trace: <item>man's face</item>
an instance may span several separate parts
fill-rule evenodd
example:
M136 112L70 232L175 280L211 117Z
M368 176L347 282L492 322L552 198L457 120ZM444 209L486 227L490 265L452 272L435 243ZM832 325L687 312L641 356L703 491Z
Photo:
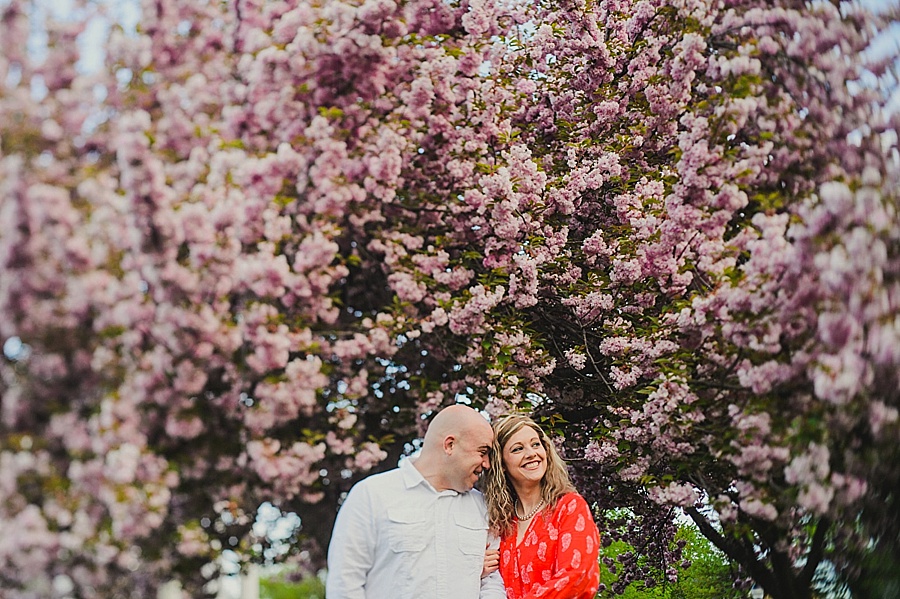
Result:
M482 472L490 467L489 458L490 449L493 439L492 430L485 420L485 426L473 427L460 434L459 438L455 441L452 455L453 463L453 472L451 476L451 488L459 492L467 492L473 488Z

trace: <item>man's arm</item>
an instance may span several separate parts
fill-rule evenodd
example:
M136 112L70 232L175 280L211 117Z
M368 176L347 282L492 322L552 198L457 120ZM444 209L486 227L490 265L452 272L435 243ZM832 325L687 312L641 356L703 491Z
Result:
M326 596L330 599L365 599L365 587L367 575L373 564L376 541L375 515L372 510L371 501L367 485L357 484L351 490L340 509L336 519L328 551L326 587Z
M494 570L492 573L482 578L479 596L479 599L506 599L506 591L499 570ZM488 549L499 549L499 539L493 535L488 534Z
M506 599L506 592L499 570L498 570L481 579L481 586L479 596L480 599Z

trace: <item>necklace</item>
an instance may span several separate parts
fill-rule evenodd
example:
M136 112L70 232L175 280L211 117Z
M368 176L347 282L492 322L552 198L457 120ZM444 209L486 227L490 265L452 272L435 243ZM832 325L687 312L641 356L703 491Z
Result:
M534 516L541 508L544 504L544 500L542 498L537 505L529 512L527 516L521 517L518 512L518 506L520 502L518 502L514 505L514 509L516 517L521 521L527 521L534 517ZM524 504L523 507L524 510Z

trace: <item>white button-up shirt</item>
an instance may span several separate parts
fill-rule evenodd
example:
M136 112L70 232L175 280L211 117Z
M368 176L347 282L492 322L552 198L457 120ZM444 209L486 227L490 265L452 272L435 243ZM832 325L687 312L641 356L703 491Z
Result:
M329 548L326 594L329 599L505 599L506 594L498 571L480 579L488 537L486 509L482 495L476 489L463 494L452 490L437 492L414 467L411 459L403 459L397 469L370 476L354 485L338 513Z

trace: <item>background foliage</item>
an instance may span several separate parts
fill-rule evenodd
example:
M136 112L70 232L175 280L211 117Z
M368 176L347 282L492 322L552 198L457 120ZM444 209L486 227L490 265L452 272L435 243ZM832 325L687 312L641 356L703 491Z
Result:
M674 583L682 557L672 513L682 507L711 542L776 599L810 598L817 567L827 561L851 588L866 584L868 565L898 552L900 317L897 114L885 110L897 52L871 53L874 37L899 19L896 6L876 16L854 2L647 0L486 1L482 0L144 1L136 32L112 26L99 72L86 72L77 61L86 25L108 7L82 0L61 20L39 0L0 2L0 385L0 583L11 598L54 596L151 596L162 580L177 576L194 595L215 577L224 551L240 560L281 560L318 568L342 493L364 474L393 465L438 407L465 398L493 415L513 408L532 412L557 432L580 489L594 503L603 538L636 548L616 557L620 576L605 592L622 592L635 581ZM253 520L264 501L302 518L284 556Z

